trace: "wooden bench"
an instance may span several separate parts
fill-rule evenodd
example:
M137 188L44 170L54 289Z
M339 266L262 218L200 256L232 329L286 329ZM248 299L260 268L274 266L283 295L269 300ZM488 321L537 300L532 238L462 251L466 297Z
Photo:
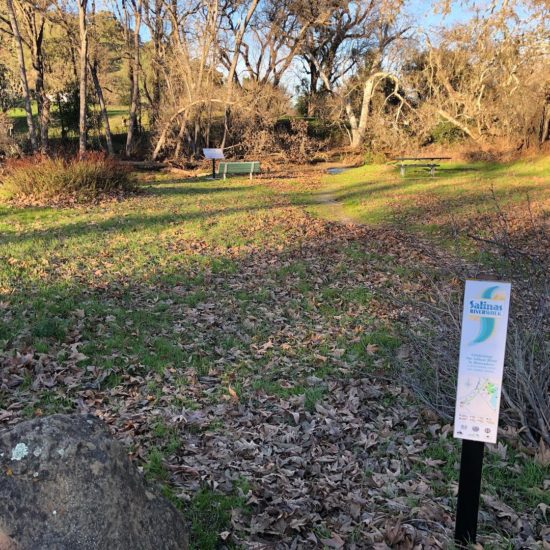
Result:
M402 177L405 177L406 167L416 168L414 167L423 168L429 168L430 174L432 177L435 176L436 168L441 165L434 161L447 160L451 160L451 157L401 157L393 160L397 161L400 168L400 173ZM422 161L429 161L425 163L419 163ZM407 164L406 162L411 162Z
M220 162L219 166L219 170L218 174L223 176L224 179L226 179L227 175L237 175L248 174L251 181L253 174L260 173L260 161L250 161L248 162Z

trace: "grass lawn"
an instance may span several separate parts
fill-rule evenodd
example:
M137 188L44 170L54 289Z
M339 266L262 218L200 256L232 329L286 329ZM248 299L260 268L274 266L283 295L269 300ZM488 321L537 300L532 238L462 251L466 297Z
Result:
M107 108L112 134L123 134L127 131L123 120L128 117L129 107L122 105L111 105ZM13 121L15 134L25 134L28 130L25 110L21 107L9 109L8 114ZM60 126L55 119L58 110L57 105L53 104L51 108L52 122L50 129L50 138L59 138L61 134ZM32 101L32 109L33 115L36 119L38 111L36 102ZM77 136L77 131L71 133ZM99 110L96 114L99 116ZM141 122L145 124L146 120Z
M397 360L406 351L401 336L409 312L402 298L424 299L430 275L438 274L439 259L411 233L390 227L403 208L411 220L430 214L430 224L443 223L428 205L434 196L459 214L484 206L490 181L510 201L528 191L540 205L548 198L549 161L508 166L476 165L474 172L457 165L447 166L434 180L410 174L404 181L389 167L364 167L331 177L211 181L177 178L169 174L143 176L144 194L123 201L72 209L0 207L0 418L4 423L62 411L92 412L105 420L148 477L162 485L164 493L183 509L192 525L192 546L201 549L215 548L221 537L236 548L242 541L281 542L306 547L339 547L340 541L370 545L410 542L448 545L452 535L459 446L451 439L450 426L424 407L396 381ZM550 474L519 447L489 452L485 482L481 531L486 548L512 547L522 536L516 527L523 521L540 537ZM330 222L335 207L318 201L326 193L338 198L346 215L368 223L363 226Z
M489 211L494 211L494 196L503 207L512 203L526 203L527 196L538 208L550 210L550 156L505 164L493 163L443 163L433 178L428 177L426 169L407 169L405 178L400 177L397 168L391 165L369 165L349 170L334 176L325 176L323 192L329 191L342 204L344 213L360 222L374 224L394 223L406 220L407 229L426 229L426 221L433 227L441 228L448 223L451 215L459 218L480 216ZM330 208L324 207L324 213L330 216Z

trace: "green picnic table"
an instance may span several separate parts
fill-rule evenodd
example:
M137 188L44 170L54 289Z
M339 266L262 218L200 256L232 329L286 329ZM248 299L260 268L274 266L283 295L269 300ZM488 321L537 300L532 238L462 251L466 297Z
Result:
M393 159L397 163L400 168L400 173L403 178L405 175L405 171L407 167L425 167L429 168L431 176L434 176L436 168L440 166L436 161L451 160L451 157L400 157Z

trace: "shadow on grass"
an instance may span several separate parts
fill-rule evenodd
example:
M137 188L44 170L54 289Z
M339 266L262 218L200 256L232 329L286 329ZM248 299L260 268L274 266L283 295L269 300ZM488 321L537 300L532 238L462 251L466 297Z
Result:
M147 188L147 191L154 195L206 195L216 193L220 193L229 192L227 193L239 192L253 189L253 187L235 186L221 187L217 186L213 187L200 187L192 186L202 182L195 181L189 182L191 186L180 180L168 180L159 185L160 184L155 184ZM172 185L180 183L182 185Z
M165 227L187 222L219 218L246 212L253 212L277 207L273 205L257 205L211 210L204 210L193 212L186 212L175 214L166 214L147 216L137 214L130 216L116 217L100 222L81 221L76 223L66 224L59 228L41 229L0 236L0 244L23 243L27 241L39 240L46 243L55 240L72 238L95 234L99 235L115 231L122 235L130 234L137 231L149 229L160 230Z

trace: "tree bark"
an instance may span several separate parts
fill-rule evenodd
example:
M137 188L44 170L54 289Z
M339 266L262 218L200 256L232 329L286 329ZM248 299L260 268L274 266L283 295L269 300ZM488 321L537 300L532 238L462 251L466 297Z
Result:
M97 68L97 60L94 60L94 63L89 65L90 72L99 104L103 124L104 128L108 154L112 156L114 155L114 150L109 119L101 85L98 77Z
M79 14L80 44L80 99L79 122L79 156L83 157L86 151L87 145L87 80L88 50L88 34L86 14L87 6L87 0L78 0Z
M141 22L141 0L137 0L133 2L134 12L134 23L133 46L134 51L133 62L133 70L132 93L127 136L126 147L126 156L129 157L133 155L135 146L135 137L137 133L138 111L140 98L139 91L140 54L139 33Z
M543 108L543 114L541 127L540 140L541 147L545 141L550 140L550 100Z
M27 27L27 31L30 38L30 44L31 62L35 75L35 95L37 104L38 116L38 122L40 137L40 148L42 153L47 154L49 143L48 135L49 131L50 115L50 101L46 94L45 85L45 68L43 50L43 44L45 21L44 15L36 11L33 6L25 5L22 8Z
M354 129L352 124L352 148L357 149L361 147L364 143L365 138L371 111L370 107L375 90L379 82L380 82L385 78L392 76L384 72L377 72L370 75L366 80L363 87L363 96L359 120Z
M40 144L42 153L47 154L49 149L49 136L50 114L50 110L51 104L50 100L47 96L43 87L39 93L37 89L37 94L41 99L41 106L39 115L40 135Z
M31 102L24 56L22 41L12 0L6 0L7 4L12 31L16 44L16 45L20 75L24 98L29 137L31 145L31 149L33 153L37 151L37 144L35 128L33 119Z

